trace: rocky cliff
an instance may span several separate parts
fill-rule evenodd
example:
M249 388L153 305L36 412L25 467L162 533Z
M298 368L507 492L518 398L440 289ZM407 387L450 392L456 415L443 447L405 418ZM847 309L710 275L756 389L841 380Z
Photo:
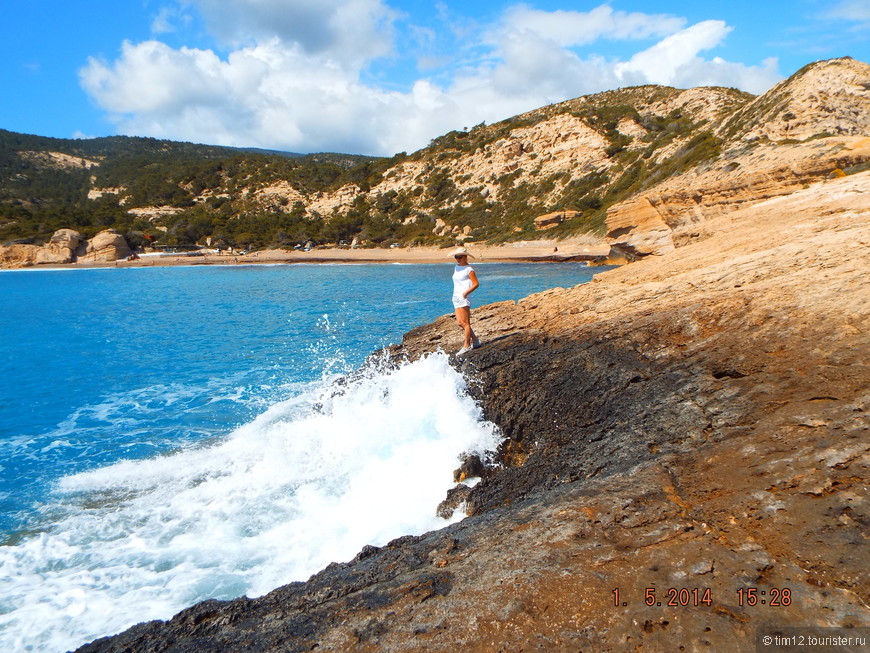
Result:
M605 234L615 256L631 259L666 252L697 236L699 224L716 215L793 191L829 176L866 168L870 161L870 66L849 57L810 64L756 99L733 89L711 88L678 89L648 86L609 91L548 106L491 126L479 126L466 133L455 132L435 140L431 146L389 169L381 182L365 194L373 199L391 193L409 197L418 213L438 211L441 229L467 240L486 234L485 221L499 219L521 233L535 228L535 219L517 206L547 215L554 209L571 213L560 234L582 229ZM360 196L360 188L351 186L319 198L315 207L320 213L348 212Z
M304 583L290 584L260 598L198 604L167 622L151 622L83 647L81 652L136 651L529 651L755 651L755 635L788 626L869 627L868 471L870 460L870 371L867 364L870 304L870 172L863 172L705 218L705 237L687 239L679 248L601 274L591 283L474 310L474 321L486 345L454 361L505 439L481 483L462 492L469 517L443 530L363 549L353 561L333 564ZM458 348L460 334L450 316L414 330L390 353L395 361Z
M661 253L691 237L697 237L695 226L710 217L770 198L789 194L805 185L826 177L844 174L844 170L866 167L870 152L870 67L850 59L835 59L808 66L738 110L716 126L714 133L721 141L721 152L718 157L681 175L670 178L609 210L607 224L614 247L630 255Z
M43 245L23 244L0 245L0 267L18 268L39 265L59 265L77 262L112 262L129 256L132 252L124 236L113 230L103 230L89 240L84 239L80 233L70 229L61 229L54 233L49 242Z

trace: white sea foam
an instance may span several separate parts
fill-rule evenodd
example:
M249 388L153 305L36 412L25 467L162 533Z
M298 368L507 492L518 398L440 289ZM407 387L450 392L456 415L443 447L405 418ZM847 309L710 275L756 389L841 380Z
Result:
M195 602L212 597L258 596L292 580L303 580L332 561L348 561L366 544L382 545L399 535L420 533L446 525L433 512L450 485L460 452L494 449L498 435L466 393L463 379L448 365L445 355L437 354L390 371L375 372L342 385L319 384L274 406L215 445L142 461L121 463L62 479L56 493L57 502L46 510L55 520L48 531L0 550L0 651L63 651L145 620L167 617Z

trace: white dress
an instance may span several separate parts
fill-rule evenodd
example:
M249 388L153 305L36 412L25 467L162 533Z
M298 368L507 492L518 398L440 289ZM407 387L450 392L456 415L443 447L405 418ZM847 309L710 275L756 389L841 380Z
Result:
M454 270L453 277L454 288L452 297L454 308L466 307L470 307L470 303L467 297L463 297L463 293L473 285L469 275L473 272L473 268L469 265L462 266L456 265Z

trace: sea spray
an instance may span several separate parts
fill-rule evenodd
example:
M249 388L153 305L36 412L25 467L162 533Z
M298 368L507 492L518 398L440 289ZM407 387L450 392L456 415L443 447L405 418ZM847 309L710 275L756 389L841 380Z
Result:
M370 266L199 266L0 273L0 293L8 300L0 325L0 580L0 650L62 650L153 616L166 617L201 598L253 594L353 555L363 546L442 524L431 513L448 488L456 454L473 446L451 444L452 438L485 440L493 434L477 433L478 419L445 362L409 398L387 411L382 390L373 394L376 409L398 421L353 409L354 383L331 387L327 380L355 369L374 351L401 340L402 334L449 311L450 262L440 265ZM550 287L580 284L602 270L571 264L550 265L482 263L479 304L516 299ZM365 447L352 459L327 457L356 435L366 445L399 430L394 459L383 462ZM429 471L438 477L436 492L404 508L403 474L413 476L414 489L423 489ZM446 420L460 420L458 428L436 435L435 452L451 456L447 465L424 450L425 434ZM285 438L300 437L295 449L317 454L288 462ZM418 427L408 417L420 401L435 413ZM366 484L387 495L350 504ZM336 528L320 523L352 504ZM412 464L399 459L410 437ZM452 390L435 392L442 381ZM323 442L307 442L311 432Z
M351 559L365 544L382 545L399 535L420 533L446 525L434 509L452 484L452 473L461 452L493 450L498 434L482 417L478 406L467 396L463 379L448 364L446 355L435 354L415 362L388 369L371 368L336 385L334 378L317 383L273 406L217 443L144 460L125 461L61 479L43 512L52 519L45 531L0 549L0 650L63 651L147 619L165 618L201 599L261 595L284 583L305 578L331 562Z

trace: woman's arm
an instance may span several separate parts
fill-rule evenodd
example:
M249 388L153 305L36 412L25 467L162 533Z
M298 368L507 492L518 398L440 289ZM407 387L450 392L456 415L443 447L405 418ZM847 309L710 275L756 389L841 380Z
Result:
M473 283L463 294L464 297L466 297L472 292L479 287L479 282L476 275L475 271L472 269L469 273L469 280Z

